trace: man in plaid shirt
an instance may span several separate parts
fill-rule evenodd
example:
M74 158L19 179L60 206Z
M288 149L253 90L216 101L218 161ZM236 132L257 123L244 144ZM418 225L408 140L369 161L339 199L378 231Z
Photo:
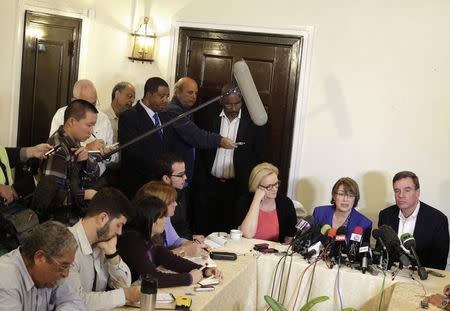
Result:
M96 180L99 174L99 168L96 160L88 154L88 150L79 144L90 137L97 120L97 108L86 100L76 99L69 104L64 115L64 124L49 138L48 143L54 147L55 151L44 160L41 167L42 176L37 186L33 200L33 205L39 216L41 222L51 218L67 224L74 224L83 213L85 205L85 200L91 200L97 190L89 189L88 185Z

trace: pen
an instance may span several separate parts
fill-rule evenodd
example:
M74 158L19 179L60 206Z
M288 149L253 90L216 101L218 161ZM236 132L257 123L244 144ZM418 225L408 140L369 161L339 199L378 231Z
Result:
M235 142L236 145L239 146L245 145L245 142Z
M96 135L94 133L90 134L96 139L97 139Z

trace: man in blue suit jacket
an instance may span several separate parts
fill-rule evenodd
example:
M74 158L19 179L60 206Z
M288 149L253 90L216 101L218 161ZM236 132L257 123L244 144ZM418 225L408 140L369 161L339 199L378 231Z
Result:
M418 178L413 172L405 171L396 174L393 179L393 186L395 195L396 205L391 206L383 210L379 214L378 226L385 225L389 225L397 232L399 236L404 233L409 233L413 235L416 241L416 251L422 266L445 270L447 263L447 259L449 248L449 240L448 219L442 212L420 201L419 202L420 190L420 186Z
M121 167L120 171L121 181L121 188L128 197L132 198L137 191L142 185L151 180L155 171L155 163L161 154L169 151L172 138L172 128L169 126L161 130L122 150L121 157ZM162 112L168 103L169 95L170 91L167 82L158 77L152 77L146 81L144 89L144 98L138 101L136 105L124 112L119 119L118 136L120 144L124 144L141 135L168 121L168 116Z

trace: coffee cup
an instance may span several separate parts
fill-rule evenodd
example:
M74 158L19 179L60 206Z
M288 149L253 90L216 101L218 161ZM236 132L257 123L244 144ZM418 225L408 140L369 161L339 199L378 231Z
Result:
M242 237L242 231L237 229L233 229L230 231L230 235L231 239L236 240L240 240Z

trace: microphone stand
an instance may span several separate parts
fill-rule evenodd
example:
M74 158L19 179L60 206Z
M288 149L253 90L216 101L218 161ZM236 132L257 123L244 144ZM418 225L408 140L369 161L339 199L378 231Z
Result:
M100 157L96 157L96 162L100 162L109 158L114 154L147 137L174 123L187 116L215 102L220 99L233 93L239 92L239 88L236 87L229 90L224 94L216 97L194 108L187 111L151 130L135 138L124 144L105 154Z

